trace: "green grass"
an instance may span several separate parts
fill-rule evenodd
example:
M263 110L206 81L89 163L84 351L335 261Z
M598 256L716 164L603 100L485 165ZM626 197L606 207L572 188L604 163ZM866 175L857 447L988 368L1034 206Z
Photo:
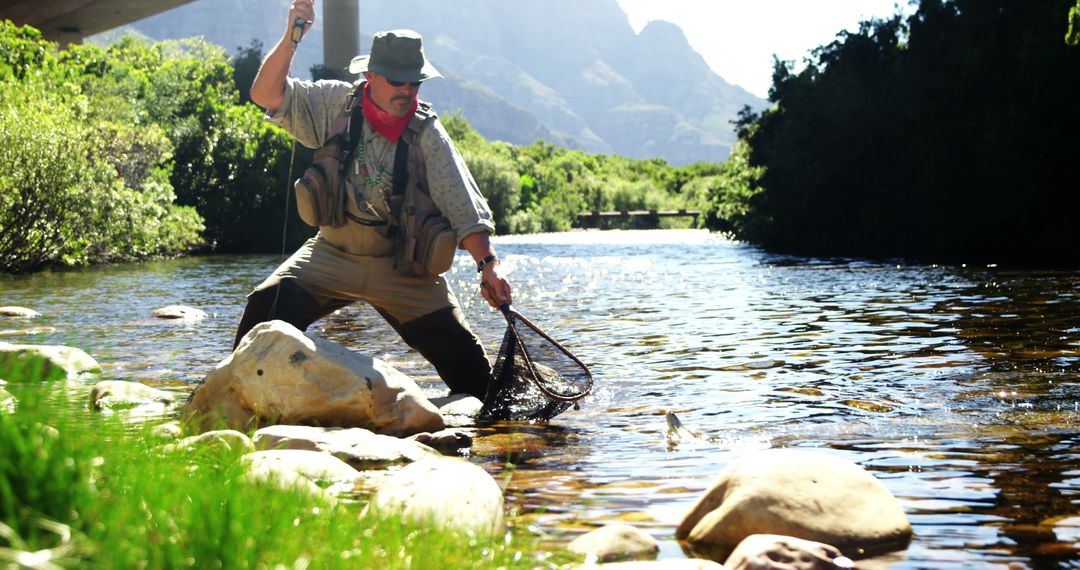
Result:
M557 564L536 554L536 545L513 535L487 538L404 522L393 516L361 515L363 500L328 501L301 491L289 491L245 481L238 453L220 449L196 455L164 453L146 430L123 426L117 419L93 414L66 400L64 386L55 383L45 388L22 389L15 395L21 400L15 414L0 414L0 567L8 567L22 555L22 567L49 568L45 563L32 564L25 559L29 552L59 567L100 568L271 568L440 568L551 568Z

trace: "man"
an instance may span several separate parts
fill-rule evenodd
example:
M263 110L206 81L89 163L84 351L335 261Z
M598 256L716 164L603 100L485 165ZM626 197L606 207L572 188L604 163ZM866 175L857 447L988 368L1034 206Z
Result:
M394 269L392 217L387 199L393 188L393 167L397 143L418 108L418 92L423 80L441 76L425 57L420 36L406 29L376 34L370 55L354 58L348 70L364 75L361 98L352 113L363 113L362 132L347 170L359 214L339 228L321 227L318 235L303 245L248 297L248 303L237 332L236 343L257 323L272 319L284 320L303 330L316 320L355 301L365 301L380 313L405 341L430 362L453 393L466 393L483 399L492 372L484 350L464 320L455 297L441 276L414 277L397 274ZM459 243L478 264L482 296L494 307L511 302L511 287L503 275L488 236L495 231L491 212L462 159L437 117L428 117L411 144L421 148L422 166L409 161L409 180L424 178L433 202L450 221ZM322 146L333 134L332 129L355 86L341 81L306 82L287 76L296 44L290 36L296 20L315 21L314 0L294 0L289 10L286 33L265 58L251 88L251 100L266 109L268 119L289 131L300 143L313 148Z

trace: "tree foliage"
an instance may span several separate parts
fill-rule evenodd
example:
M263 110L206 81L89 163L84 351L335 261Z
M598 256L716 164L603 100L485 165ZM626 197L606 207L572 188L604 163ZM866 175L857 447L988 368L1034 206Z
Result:
M1061 44L1061 16L1074 0L922 0L913 16L864 23L858 32L841 34L836 41L817 50L806 68L796 74L789 63L776 62L770 99L774 106L759 117L745 117L740 130L750 147L749 166L761 169L742 236L772 249L815 255L893 256L942 261L1053 263L1080 260L1080 227L1072 219L1080 201L1075 189L1076 133L1080 131L1080 73L1080 52Z
M250 82L261 58L258 44L238 51L233 66L223 49L198 39L150 43L128 36L105 48L76 44L62 51L34 29L0 21L0 83L3 87L0 164L0 272L31 271L48 264L72 265L183 254L203 247L218 251L266 251L280 248L288 198L292 191L287 179L292 148L287 133L262 120L262 112L241 101L236 82ZM287 237L293 246L313 233L296 221ZM310 151L299 151L298 162L310 158Z
M1080 0L1077 0L1076 5L1072 6L1069 12L1069 22L1066 37L1066 42L1071 45L1075 46L1080 45Z
M202 221L193 209L175 205L169 174L172 145L159 126L132 124L127 113L111 114L118 102L80 87L81 75L35 30L0 22L0 160L0 272L26 272L50 263L81 265L93 262L134 259L182 253L199 244Z
M311 159L311 150L296 146L284 131L264 121L262 111L247 101L247 92L262 59L262 46L255 42L229 58L223 49L196 38L153 43L127 36L106 47L76 44L62 51L33 28L0 24L0 211L0 272L31 271L49 264L73 265L183 254L198 249L226 252L265 252L294 247L314 233L293 213L291 182ZM591 210L710 209L711 224L728 229L740 227L745 206L718 204L727 200L746 201L751 170L704 163L674 168L661 159L637 160L560 148L541 141L522 147L484 140L459 114L449 114L443 119L493 210L500 233L563 231L575 227L580 213ZM691 218L662 220L665 227L688 227Z

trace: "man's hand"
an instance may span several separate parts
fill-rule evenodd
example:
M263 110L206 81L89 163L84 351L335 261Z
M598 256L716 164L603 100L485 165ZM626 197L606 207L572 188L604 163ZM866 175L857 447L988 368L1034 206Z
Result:
M504 304L512 304L511 288L509 283L502 275L499 262L497 258L489 263L485 263L481 269L481 296L494 308L498 308ZM487 232L482 231L469 234L462 240L461 244L470 254L475 261L485 260L490 257L495 257L495 252L490 242L490 238Z
M286 35L294 44L298 42L298 38L293 38L293 27L298 19L307 22L303 29L304 35L308 31L313 24L315 19L315 4L314 0L293 0L290 6L287 23Z
M499 270L499 262L497 261L485 265L481 273L481 295L489 304L492 308L498 308L504 304L512 304L512 289L509 283L501 274Z

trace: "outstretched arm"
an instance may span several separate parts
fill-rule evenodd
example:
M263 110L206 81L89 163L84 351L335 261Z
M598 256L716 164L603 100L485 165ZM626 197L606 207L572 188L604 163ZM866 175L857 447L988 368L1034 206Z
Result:
M251 100L272 115L284 102L287 78L295 48L292 38L293 23L298 19L309 21L304 29L305 33L313 24L315 16L314 0L293 0L289 12L285 33L274 46L264 60L255 78L250 91Z

